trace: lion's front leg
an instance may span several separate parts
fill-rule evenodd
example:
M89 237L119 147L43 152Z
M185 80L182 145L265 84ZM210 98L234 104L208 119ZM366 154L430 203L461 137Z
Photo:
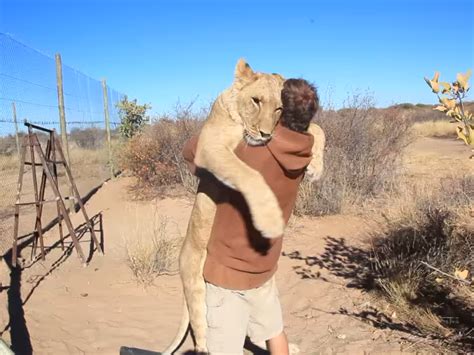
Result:
M234 150L242 138L242 129L239 127L222 127L221 131L213 129L205 129L206 125L201 133L197 148L195 160L196 165L209 171L219 180L225 184L241 192L247 202L250 210L253 223L256 229L260 231L264 237L271 238L276 238L282 236L285 225L282 212L278 202L273 192L267 184L261 174L244 163L235 155Z
M195 345L197 352L207 352L206 338L207 324L206 314L205 285L203 274L203 268L207 253L207 246L215 214L216 207L210 193L206 193L207 186L201 183L200 190L197 194L188 226L187 232L180 255L180 273L189 314L190 323L192 328L196 344Z

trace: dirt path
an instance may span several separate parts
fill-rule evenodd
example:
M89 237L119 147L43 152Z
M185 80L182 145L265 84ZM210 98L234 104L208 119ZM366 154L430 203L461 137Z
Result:
M144 203L128 201L127 189L130 179L119 179L106 185L87 203L86 207L90 216L102 212L106 256L94 255L88 267L84 268L76 256L76 252L63 254L58 246L48 254L46 262L38 262L21 274L21 297L24 301L31 290L34 289L32 297L28 299L23 307L27 327L18 324L16 328L8 331L11 333L25 333L23 328L27 328L32 348L39 354L117 354L121 344L156 349L162 348L171 339L173 331L170 325L176 323L179 317L181 290L178 276L170 277L165 276L158 278L154 286L147 289L137 286L125 261L124 239L131 234L141 233L144 229L141 225L147 225L155 216L155 211L166 211L167 216L178 223L187 220L191 206L189 201L181 200L166 200ZM48 236L46 244L51 245L59 239L55 228ZM85 234L81 243L85 253L89 250L89 235ZM72 220L76 226L83 221L77 213ZM8 314L1 313L3 324L8 323ZM8 302L8 294L1 292L2 302ZM182 234L185 227L185 223L180 223Z
M36 354L118 354L119 346L126 345L158 350L164 348L172 337L178 324L181 310L181 289L178 275L158 277L153 287L145 289L137 285L125 261L124 240L129 234L141 233L157 214L172 220L183 235L191 207L190 199L166 199L147 203L130 201L127 194L130 179L118 179L102 188L86 206L91 215L102 212L105 235L106 256L94 255L88 267L82 267L74 252L64 255L58 247L49 253L46 262L38 262L21 274L21 297L25 303L23 307L17 307L16 313L24 312L24 322L20 321L2 335L7 339L10 334L16 339L27 334L29 338L22 346L27 350L30 345ZM333 353L388 353L401 351L400 336L372 327L355 314L371 312L370 299L357 288L348 287L351 282L357 283L357 277L350 277L350 267L358 268L357 261L346 258L351 254L360 257L351 246L359 243L368 226L358 218L338 216L315 219L293 219L284 248L286 256L282 257L277 278L290 339L300 347L302 354ZM55 229L48 236L48 244L54 243L57 237ZM8 292L1 292L1 302L8 303ZM9 317L4 311L1 315L2 324L7 324ZM84 235L82 246L88 251L88 235ZM16 299L10 293L10 305ZM81 220L77 214L74 219L77 224ZM184 348L191 348L189 340Z

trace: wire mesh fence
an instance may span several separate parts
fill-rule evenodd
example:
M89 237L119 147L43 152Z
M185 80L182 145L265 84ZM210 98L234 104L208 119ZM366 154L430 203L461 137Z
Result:
M10 246L13 229L13 216L19 170L19 152L23 138L26 133L25 121L56 130L60 134L60 115L58 90L57 60L25 45L0 32L0 253ZM106 132L105 108L108 107L110 132L113 141L120 123L117 106L123 95L109 87L105 83L92 78L69 66L63 64L61 68L65 119L68 145L64 147L69 153L70 166L81 195L85 195L111 176L109 148ZM26 217L21 225L20 234L33 231L34 207L27 210L22 210L22 216ZM32 195L32 172L26 168L24 180L24 193ZM44 217L48 217L47 210Z

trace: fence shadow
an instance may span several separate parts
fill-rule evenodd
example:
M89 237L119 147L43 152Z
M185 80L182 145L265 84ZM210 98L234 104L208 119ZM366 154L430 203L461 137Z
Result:
M21 291L23 271L30 268L41 260L39 257L26 266L22 267L18 265L15 268L12 263L12 249L8 250L2 257L10 272L10 285L2 288L0 292L7 291L9 322L4 329L0 331L0 337L6 331L10 330L11 347L15 354L33 354L33 350L24 312L24 307L40 284L70 257L74 251L74 245L70 241L65 248L44 274L32 281L33 285L27 294L23 297ZM100 242L103 248L104 240L102 214L98 213L91 218L93 225L100 228L95 230L100 233ZM84 223L76 228L76 231L79 242L82 242L84 235L89 231L85 223ZM59 240L49 247L45 248L45 252L46 256L56 249L60 247L61 242ZM31 243L33 239L29 238L18 245L18 254ZM97 250L97 246L94 246L91 237L88 260L90 261L95 250ZM68 234L65 239L69 236Z

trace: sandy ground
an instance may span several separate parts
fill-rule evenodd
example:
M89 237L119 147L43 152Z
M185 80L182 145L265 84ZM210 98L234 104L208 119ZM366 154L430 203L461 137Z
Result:
M137 284L126 262L124 245L127 238L146 233L157 219L166 218L170 223L170 233L184 236L193 200L188 197L178 197L149 201L132 201L129 191L132 182L131 178L119 178L104 185L85 205L90 216L101 214L105 256L94 253L88 266L82 266L73 249L63 253L58 245L51 250L44 261L38 261L21 271L11 274L4 262L0 274L2 285L0 296L0 328L2 338L14 344L21 354L75 354L118 354L120 346L125 345L158 351L163 350L174 335L181 315L182 293L178 275L158 277L152 286L145 288ZM367 257L364 248L367 232L374 228L373 224L355 216L332 216L321 218L293 218L289 226L277 276L287 332L291 342L297 344L303 354L363 354L408 353L424 350L423 342L407 333L389 308L383 308L362 290L364 261ZM415 147L410 147L411 162L420 159L414 152L432 157L437 155L441 140L424 139ZM47 233L46 245L57 243L58 233L56 228ZM90 248L90 234L85 234L80 241L87 256ZM459 142L449 141L450 153L453 158L458 156ZM82 215L76 214L72 219L76 226L83 222ZM189 350L192 343L188 340L182 350ZM28 255L28 247L22 255Z

